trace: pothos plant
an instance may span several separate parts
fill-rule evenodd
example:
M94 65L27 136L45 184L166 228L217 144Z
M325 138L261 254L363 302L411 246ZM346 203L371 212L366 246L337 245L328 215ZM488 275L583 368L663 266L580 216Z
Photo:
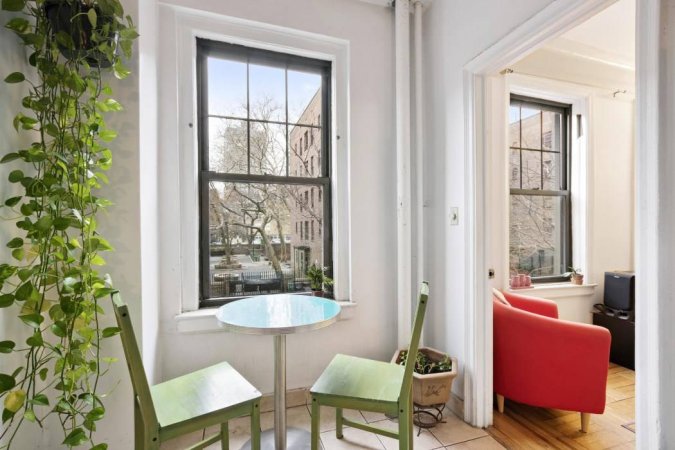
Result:
M16 319L27 331L28 339L0 341L0 354L19 354L20 366L0 374L0 399L2 403L2 423L0 439L9 448L22 424L33 422L41 427L48 416L56 416L63 429L63 445L69 447L84 445L96 450L106 449L108 444L95 442L93 432L105 413L99 382L112 361L101 354L101 341L120 332L116 327L103 328L100 317L104 312L99 303L113 290L109 278L98 271L105 263L102 253L112 250L112 246L98 231L98 214L111 203L96 193L108 180L105 173L111 166L112 154L107 145L118 135L104 121L105 113L122 110L106 81L108 71L121 79L130 74L121 61L131 56L132 44L137 35L130 17L125 15L119 0L2 0L2 10L14 12L5 26L16 34L26 48L31 71L8 73L3 81L26 87L26 94L12 124L17 131L29 133L33 140L30 146L5 153L0 162L14 166L9 174L9 182L17 185L17 195L2 199L2 217L16 223L16 235L5 244L11 251L12 261L0 263L0 307L16 311ZM7 360L2 362L3 369L9 365Z

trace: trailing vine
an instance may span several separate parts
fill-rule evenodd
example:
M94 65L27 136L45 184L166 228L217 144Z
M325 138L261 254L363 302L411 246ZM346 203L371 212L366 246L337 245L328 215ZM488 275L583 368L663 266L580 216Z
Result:
M112 153L108 145L118 134L105 124L104 114L122 110L105 78L110 72L122 80L129 74L120 57L130 58L133 40L137 37L132 20L124 12L118 0L2 0L2 10L15 12L5 26L16 34L28 50L28 62L32 69L28 73L16 72L6 75L4 82L26 86L27 92L13 124L17 132L29 133L34 141L30 146L4 154L0 162L14 166L8 181L17 185L20 195L2 199L1 216L16 223L16 234L6 245L11 249L12 261L0 263L0 308L12 308L18 322L31 334L25 342L0 341L0 354L20 354L21 365L9 373L0 373L0 399L3 403L0 441L9 449L22 425L31 422L41 427L49 416L56 416L63 429L63 445L69 447L87 445L93 450L105 450L108 444L95 442L94 435L97 423L106 415L99 383L112 361L101 354L101 341L120 332L116 327L102 328L100 319L104 311L99 302L113 291L109 277L99 272L105 261L102 255L113 247L98 231L98 214L110 205L110 201L96 194L102 185L109 183L105 172L111 167Z

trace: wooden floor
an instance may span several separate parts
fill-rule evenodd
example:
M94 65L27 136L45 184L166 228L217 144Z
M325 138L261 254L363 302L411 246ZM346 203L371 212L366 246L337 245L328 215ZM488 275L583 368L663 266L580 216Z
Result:
M607 405L603 415L592 415L588 434L580 432L580 413L532 407L506 400L505 414L494 412L494 426L487 430L489 434L508 449L635 449L634 419L635 399L635 372L611 363L609 371L607 390Z

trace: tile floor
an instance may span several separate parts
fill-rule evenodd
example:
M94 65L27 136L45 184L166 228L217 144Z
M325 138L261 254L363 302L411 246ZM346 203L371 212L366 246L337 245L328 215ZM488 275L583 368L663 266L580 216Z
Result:
M446 408L444 422L429 430L423 430L417 437L417 426L415 430L414 450L450 449L475 449L488 450L504 448L483 430L472 427L461 420ZM321 433L321 442L324 450L361 449L394 450L399 448L396 440L348 427L344 427L344 439L338 440L335 436L335 417L333 408L322 408L320 429ZM230 422L230 448L238 449L249 439L250 427L248 418L241 418ZM349 410L345 410L345 416L354 421L377 424L378 427L395 429L396 424L381 414ZM310 430L310 409L304 405L288 409L287 420L288 426ZM174 450L183 449L201 440L202 432L171 440L162 446L162 450ZM262 429L272 428L273 423L273 412L268 412L261 415ZM220 444L213 444L207 450L220 450ZM215 428L207 430L208 435L216 432Z

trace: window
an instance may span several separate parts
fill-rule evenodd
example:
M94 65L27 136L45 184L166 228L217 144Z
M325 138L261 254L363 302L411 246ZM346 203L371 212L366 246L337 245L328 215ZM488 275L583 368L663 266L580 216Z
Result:
M539 281L559 281L572 263L571 247L571 212L569 161L569 134L570 106L551 102L512 95L509 114L510 190L510 223L509 238L510 268L512 272L529 273Z
M213 306L246 296L267 293L307 291L309 287L306 279L307 261L316 262L332 268L331 208L327 201L316 207L309 205L308 193L310 189L329 195L331 184L330 167L323 167L309 176L307 168L309 158L321 155L326 159L330 149L329 131L331 71L330 62L207 40L197 39L197 65L199 126L200 188L200 306ZM309 219L324 225L321 240L308 246L299 242L309 238ZM318 132L317 144L308 150L308 135ZM316 111L321 111L325 121L315 124ZM294 222L297 233L289 233Z

